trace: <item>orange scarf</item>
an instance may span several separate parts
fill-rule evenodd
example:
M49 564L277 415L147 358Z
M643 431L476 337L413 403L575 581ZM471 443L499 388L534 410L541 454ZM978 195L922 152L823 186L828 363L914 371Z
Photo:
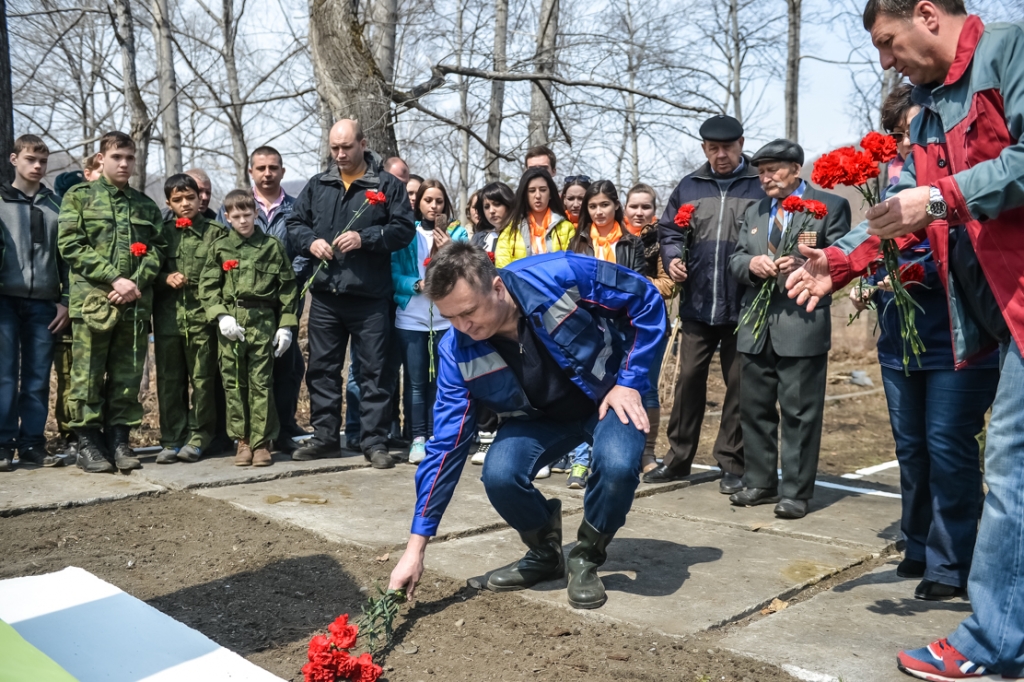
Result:
M531 238L531 255L535 255L547 253L546 244L546 240L547 230L551 220L551 210L547 209L542 224L538 225L535 221L532 212L528 216Z
M616 221L612 230L607 237L602 237L599 232L597 226L592 224L590 234L594 247L595 257L601 260L613 263L616 263L615 250L616 243L622 238L622 232L619 223Z
M568 211L566 211L566 219L576 228L578 228L579 220L579 214L575 215L575 216Z
M633 235L639 237L641 232L643 228L643 225L638 226L634 226L632 222L627 218L625 222L626 229Z

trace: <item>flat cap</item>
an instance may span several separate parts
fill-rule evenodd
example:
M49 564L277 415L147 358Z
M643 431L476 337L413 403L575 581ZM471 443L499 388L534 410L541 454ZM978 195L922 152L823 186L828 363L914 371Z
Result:
M777 139L765 145L755 153L751 160L752 166L757 166L761 163L767 161L779 161L795 163L802 165L804 164L804 152L801 146L794 142L784 139Z
M728 115L716 115L703 123L698 131L703 140L711 141L730 142L737 140L742 137L744 132L742 126L738 120Z

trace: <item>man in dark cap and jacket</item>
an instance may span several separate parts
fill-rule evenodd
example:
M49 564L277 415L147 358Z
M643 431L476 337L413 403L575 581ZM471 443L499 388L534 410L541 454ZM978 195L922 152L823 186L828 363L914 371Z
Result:
M729 262L730 273L741 286L741 321L767 278L777 278L778 283L770 297L764 328L754 332L756 313L740 324L737 340L741 369L740 415L746 459L743 490L729 497L734 506L749 506L774 503L776 517L795 519L805 517L813 492L821 438L828 354L831 344L831 321L830 300L823 300L811 314L786 295L785 280L802 262L796 247L787 248L797 242L820 249L842 238L851 228L851 210L847 199L810 187L800 176L805 154L799 144L786 140L776 140L764 146L751 159L767 197L747 208L735 252ZM828 213L822 217L783 210L782 204L790 195L823 203ZM782 485L776 471L781 453ZM781 449L778 441L781 410Z
M743 127L731 116L719 115L709 119L701 126L702 148L709 162L682 179L670 198L658 228L664 267L674 281L682 283L679 340L679 369L673 406L667 431L670 447L662 465L644 474L644 483L669 482L689 475L697 449L706 406L706 389L709 370L715 351L719 350L726 391L721 422L713 454L724 474L719 487L725 495L741 491L744 468L744 452L739 419L740 370L736 354L736 329L739 308L736 282L728 273L728 261L734 250L746 207L765 197L755 170L743 153ZM687 227L681 227L674 221L681 206L688 205L695 207Z

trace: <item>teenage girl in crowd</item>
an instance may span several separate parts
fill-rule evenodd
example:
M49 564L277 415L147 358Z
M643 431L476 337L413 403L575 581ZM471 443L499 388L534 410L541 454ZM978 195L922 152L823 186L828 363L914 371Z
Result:
M575 232L575 226L565 218L565 210L553 180L545 168L531 166L523 175L519 184L508 225L503 228L497 240L495 255L495 263L498 268L502 268L519 259L529 256L566 250Z
M514 200L514 196L510 187L502 182L492 182L475 194L475 211L479 217L471 242L489 253L494 253L499 233L506 225L511 213Z
M397 306L395 326L411 388L411 431L413 442L409 457L410 463L418 464L424 457L426 439L432 435L434 401L436 394L436 364L440 339L451 324L439 314L422 290L427 260L440 248L453 241L467 241L468 235L458 222L448 222L454 211L446 190L439 180L427 179L419 186L415 198L416 237L409 246L392 254L392 276ZM431 357L435 371L431 371Z
M566 177L561 196L566 213L566 217L574 226L578 226L580 215L583 205L583 198L586 191L590 186L590 177L583 175L578 175Z

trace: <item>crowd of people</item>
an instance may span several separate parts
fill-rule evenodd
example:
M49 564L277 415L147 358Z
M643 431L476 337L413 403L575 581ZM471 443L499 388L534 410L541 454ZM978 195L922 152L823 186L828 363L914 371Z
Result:
M1019 219L1022 171L1010 168L1022 131L1021 72L1009 57L1024 38L1018 25L985 26L956 0L869 0L863 20L886 66L898 65L913 84L895 87L883 105L883 127L898 145L883 200L852 230L850 202L803 180L804 151L795 141L778 139L747 155L740 121L713 115L699 129L706 163L682 179L659 212L658 192L643 182L626 189L580 174L559 176L556 154L544 145L528 149L519 183L490 182L457 208L441 180L412 173L403 159L373 153L357 121L342 119L331 128L329 170L311 177L296 198L283 191L283 156L270 146L250 155L251 189L230 191L214 213L210 178L200 168L166 178L164 208L131 186L136 146L124 132L107 133L82 171L65 173L45 187L48 147L38 135L21 135L10 157L16 180L0 188L0 468L73 464L94 474L140 468L129 438L144 416L138 397L152 333L160 425L159 465L189 463L232 449L236 466L269 466L275 449L302 461L358 450L375 469L416 464L417 505L409 547L392 576L392 587L416 588L424 555L467 460L480 466L489 500L529 547L524 559L489 576L488 587L503 592L568 574L569 602L579 608L597 608L607 599L597 572L639 486L689 477L705 416L708 375L717 354L727 390L712 455L722 471L718 489L737 507L771 504L780 519L803 519L813 496L822 431L834 291L861 275L850 295L855 307L878 309L878 353L901 473L905 553L897 575L919 580L914 597L938 601L971 593L975 611L951 639L899 654L900 669L929 680L1024 674L1020 557L1024 555L1017 406L1024 381L1020 355ZM568 488L586 489L584 517L568 562L563 558L560 503L544 498L531 481L563 472ZM925 351L908 367L891 282L911 265L924 273L911 289ZM665 456L655 450L662 418L657 385L670 334L669 302L676 297L678 366ZM900 239L900 273L874 267L880 237ZM55 416L62 443L46 449L51 367L56 376ZM977 438L992 407L986 452L988 493L984 496ZM303 378L309 392L311 435L295 420ZM298 325L308 304L308 356L298 348ZM795 199L822 207L811 214L789 209ZM998 129L971 132L983 118Z

